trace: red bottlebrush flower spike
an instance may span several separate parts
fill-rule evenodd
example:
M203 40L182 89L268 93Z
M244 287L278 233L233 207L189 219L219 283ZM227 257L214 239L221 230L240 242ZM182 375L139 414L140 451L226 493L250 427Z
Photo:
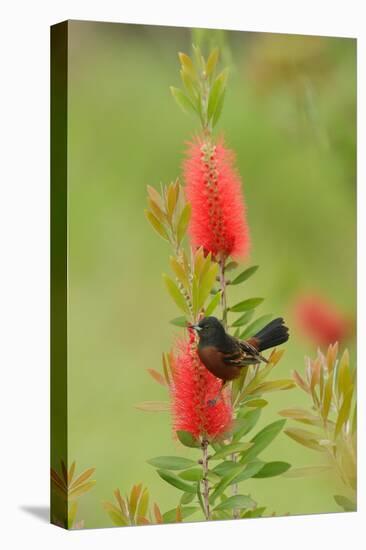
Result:
M208 402L216 397L221 385L221 381L211 374L200 361L197 352L194 334L190 334L190 339L178 341L177 352L174 356L174 382L171 389L173 421L173 427L175 431L180 430L189 431L195 438L206 437L212 440L225 434L230 429L232 418L232 409L229 397L224 390L214 406Z
M327 345L344 340L348 335L350 331L350 322L331 304L327 302L322 298L315 295L310 295L300 298L295 306L295 318L300 329L304 334L318 345Z
M202 247L216 257L227 257L242 258L249 252L249 231L245 214L245 207L241 189L240 177L234 167L234 153L227 149L222 141L214 144L199 138L190 144L184 166L187 199L191 203L192 211L189 230L193 245Z

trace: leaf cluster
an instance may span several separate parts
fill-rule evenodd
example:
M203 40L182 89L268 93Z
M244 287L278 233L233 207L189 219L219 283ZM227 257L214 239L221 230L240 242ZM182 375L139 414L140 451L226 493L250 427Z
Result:
M170 87L172 95L177 103L184 112L190 113L198 116L204 130L210 133L217 123L221 114L224 102L226 86L228 77L228 70L227 68L218 73L217 69L219 58L219 52L218 48L214 48L206 60L199 47L193 45L194 55L191 57L184 53L179 53L179 58L181 66L180 72L183 88Z
M61 459L61 472L58 473L54 468L51 468L51 487L59 496L63 501L67 501L67 508L68 512L67 525L69 529L76 526L75 522L78 506L78 499L83 495L94 487L96 480L89 480L96 468L88 468L77 476L75 476L76 465L75 460L71 465L68 471L66 467L65 462Z
M290 438L303 446L321 453L328 462L318 467L301 468L291 472L292 477L311 475L333 469L352 495L351 500L336 494L335 500L344 510L355 509L356 481L356 440L357 418L356 385L356 372L350 363L348 350L343 351L342 357L338 357L338 343L329 346L325 356L319 349L315 360L307 358L304 377L296 371L293 372L293 379L299 389L306 393L310 399L309 409L293 408L280 411L280 415L301 424L306 425L306 429L293 427L288 428L285 432Z

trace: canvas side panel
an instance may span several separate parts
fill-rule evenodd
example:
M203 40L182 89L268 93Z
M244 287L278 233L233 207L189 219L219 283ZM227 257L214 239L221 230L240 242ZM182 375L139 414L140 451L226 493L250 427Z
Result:
M68 466L67 461L67 222L67 90L68 80L67 76L68 50L68 23L64 22L51 27L51 411L51 522L63 527L67 527L67 499L64 475L62 470L67 471ZM60 465L62 460L65 468Z

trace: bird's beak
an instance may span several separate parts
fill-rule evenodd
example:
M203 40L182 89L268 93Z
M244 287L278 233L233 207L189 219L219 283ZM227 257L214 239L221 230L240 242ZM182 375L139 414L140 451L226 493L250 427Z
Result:
M190 328L196 331L197 332L201 331L203 329L197 324L189 324L189 328Z

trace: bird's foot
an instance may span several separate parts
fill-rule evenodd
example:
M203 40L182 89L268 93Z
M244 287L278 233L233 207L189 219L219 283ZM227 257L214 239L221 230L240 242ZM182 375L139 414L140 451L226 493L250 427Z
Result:
M218 400L218 397L214 398L216 399L209 399L207 403L209 407L211 407L215 406Z

